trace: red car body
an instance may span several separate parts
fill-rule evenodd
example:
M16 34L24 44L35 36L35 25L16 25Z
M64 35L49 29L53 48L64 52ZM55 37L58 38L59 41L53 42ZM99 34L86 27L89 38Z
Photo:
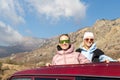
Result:
M18 72L12 75L9 79L10 80L120 80L120 63L118 62L112 62L108 63L97 63L81 64L61 65L57 65L45 67L42 67L35 69L26 70Z

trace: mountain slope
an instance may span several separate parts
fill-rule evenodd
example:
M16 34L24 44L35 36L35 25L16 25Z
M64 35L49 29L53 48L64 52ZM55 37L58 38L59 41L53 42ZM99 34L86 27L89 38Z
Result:
M115 59L120 58L120 19L118 18L119 19L111 20L107 20L103 19L101 20L97 20L93 26L84 28L85 29L81 29L75 32L69 33L70 36L73 44L74 44L77 49L82 41L82 38L85 31L91 31L93 32L95 36L95 40L97 44L98 48L102 49L105 53L107 55ZM30 52L17 54L18 55L12 55L10 58L9 56L10 60L16 61L16 63L30 64L43 65L47 62L51 62L52 58L55 53L58 40L58 35L57 37L51 38L48 43L42 46L38 49L34 50Z
M43 39L28 37L24 37L23 41L20 43L15 44L10 46L0 46L0 58L10 56L11 54L15 54L23 52L29 52L40 47L44 44L47 43L48 40L47 39Z

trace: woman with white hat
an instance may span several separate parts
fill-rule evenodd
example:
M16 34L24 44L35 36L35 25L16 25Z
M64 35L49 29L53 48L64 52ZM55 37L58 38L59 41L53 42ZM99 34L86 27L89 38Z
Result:
M81 47L76 50L76 51L81 53L82 54L86 57L88 57L86 58L92 62L102 62L106 61L107 62L112 61L116 61L118 60L113 60L113 59L105 55L104 52L96 47L96 43L94 43L94 36L92 32L85 32L83 38L83 43L79 46Z

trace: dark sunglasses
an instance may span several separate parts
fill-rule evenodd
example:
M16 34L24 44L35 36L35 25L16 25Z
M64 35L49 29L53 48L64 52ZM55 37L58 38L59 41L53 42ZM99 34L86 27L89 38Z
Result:
M92 38L86 38L85 41L89 41L93 42L95 40Z
M61 44L66 43L70 43L70 40L60 40L59 43Z

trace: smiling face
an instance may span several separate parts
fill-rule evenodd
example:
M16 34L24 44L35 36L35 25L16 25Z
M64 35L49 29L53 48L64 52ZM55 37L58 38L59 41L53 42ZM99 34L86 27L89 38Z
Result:
M70 39L67 35L64 35L60 36L59 40L59 44L62 49L65 50L69 48L70 43Z
M94 38L93 38L89 36L83 40L84 44L84 46L87 50L91 47L94 42Z

